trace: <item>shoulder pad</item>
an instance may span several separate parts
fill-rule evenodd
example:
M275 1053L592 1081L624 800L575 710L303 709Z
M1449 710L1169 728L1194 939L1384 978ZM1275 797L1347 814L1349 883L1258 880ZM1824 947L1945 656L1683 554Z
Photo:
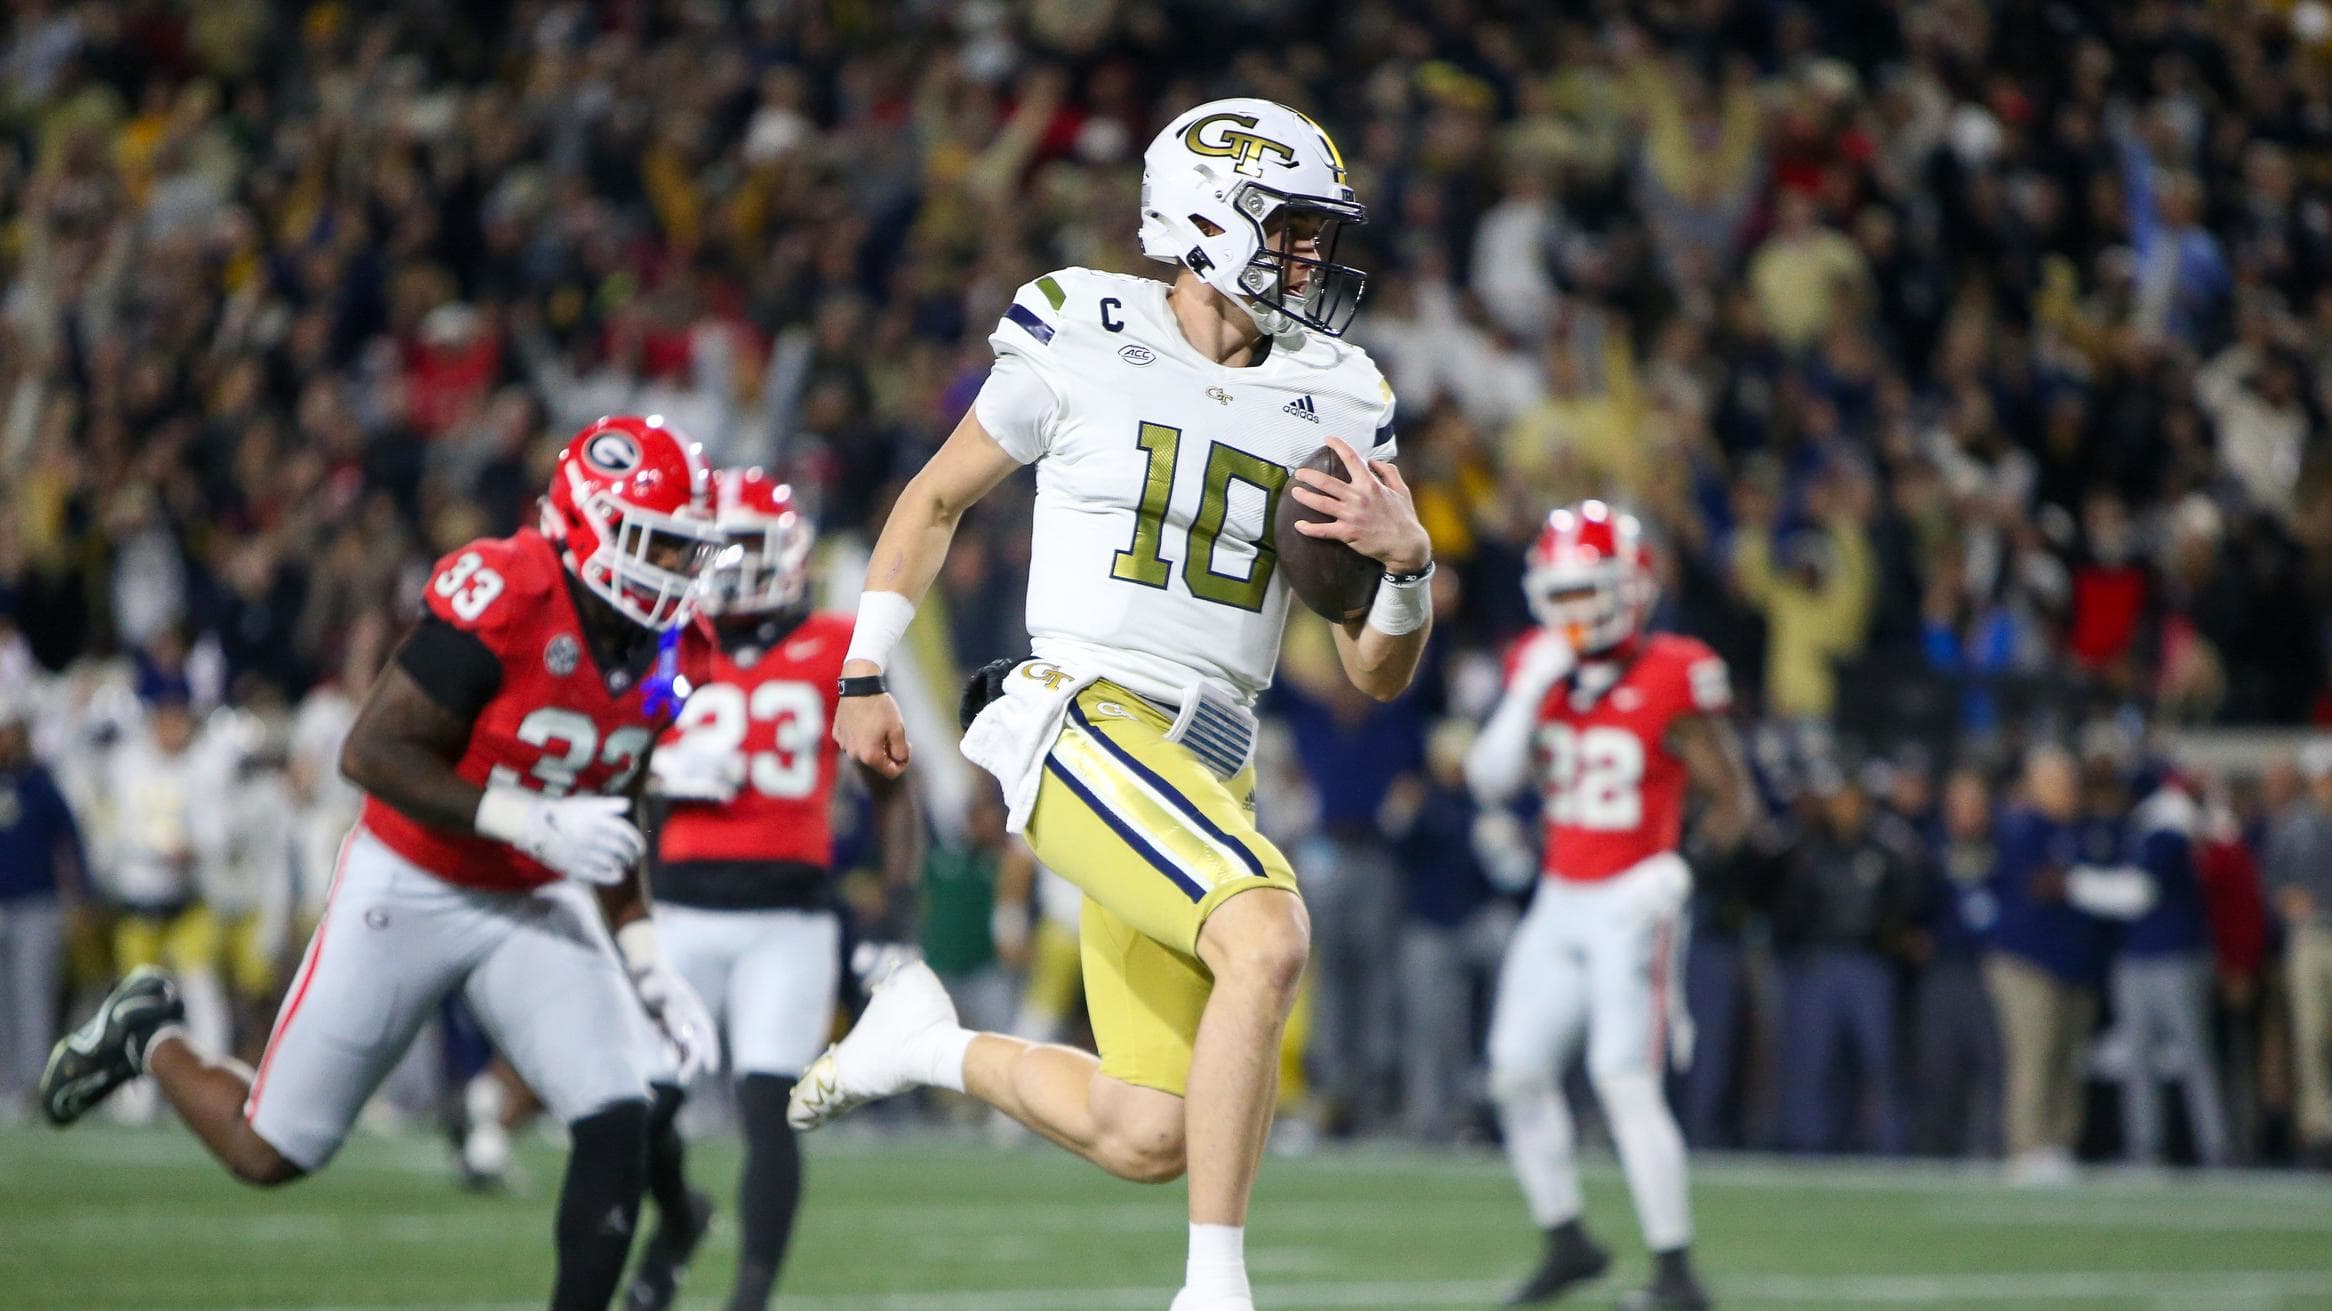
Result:
M1684 688L1686 705L1696 711L1714 713L1729 709L1733 701L1729 670L1722 658L1700 639L1674 634L1660 634L1653 639L1663 661L1674 669L1676 679Z
M459 628L484 635L514 625L533 612L535 604L557 587L559 567L546 542L521 536L501 539L481 539L449 553L437 562L424 589L424 602L431 614Z
M1050 345L1067 321L1072 299L1082 299L1092 274L1090 270L1071 266L1042 275L1018 287L991 340L1002 350L1008 343L1022 347Z

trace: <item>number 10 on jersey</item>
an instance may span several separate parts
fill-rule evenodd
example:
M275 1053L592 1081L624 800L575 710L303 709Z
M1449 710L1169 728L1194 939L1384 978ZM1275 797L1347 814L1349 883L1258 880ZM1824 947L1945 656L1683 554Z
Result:
M1276 549L1269 537L1280 495L1290 474L1285 467L1219 442L1209 446L1198 511L1192 516L1183 551L1182 576L1192 596L1249 611L1261 611L1276 562ZM1167 588L1172 563L1162 553L1182 434L1181 429L1145 421L1138 426L1137 443L1146 455L1144 482L1132 543L1113 555L1111 577L1159 589ZM1216 550L1229 516L1231 484L1244 483L1263 494L1262 531L1244 574L1224 574L1213 568Z

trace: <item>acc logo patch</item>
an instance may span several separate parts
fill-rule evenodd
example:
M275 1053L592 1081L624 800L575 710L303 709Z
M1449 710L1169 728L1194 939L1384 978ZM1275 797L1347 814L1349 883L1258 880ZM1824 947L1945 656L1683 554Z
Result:
M630 472L640 464L642 455L639 445L629 434L613 430L603 432L594 437L584 446L583 457L595 470L610 476L619 476Z
M1119 349L1118 354L1120 358L1135 366L1145 366L1154 362L1158 357L1151 348L1137 344L1127 344Z
M579 667L580 653L579 643L572 634L560 633L551 638L544 650L544 662L546 670L555 677L564 677L570 675Z

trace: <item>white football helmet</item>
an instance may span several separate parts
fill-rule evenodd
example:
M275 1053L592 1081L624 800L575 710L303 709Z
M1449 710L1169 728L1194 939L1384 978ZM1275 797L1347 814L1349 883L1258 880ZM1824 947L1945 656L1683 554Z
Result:
M1235 98L1207 102L1180 115L1155 138L1144 154L1141 242L1146 257L1183 267L1246 308L1264 331L1277 334L1296 324L1339 337L1353 318L1367 279L1362 270L1332 262L1341 227L1366 222L1366 212L1347 183L1343 157L1322 127L1301 112L1265 99ZM1288 295L1288 272L1298 266L1307 271L1300 290ZM1297 255L1294 244L1308 237L1314 242L1314 255Z

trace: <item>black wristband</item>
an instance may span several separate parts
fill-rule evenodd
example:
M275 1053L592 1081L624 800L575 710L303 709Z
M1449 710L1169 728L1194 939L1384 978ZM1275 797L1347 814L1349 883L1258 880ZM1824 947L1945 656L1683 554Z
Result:
M838 697L845 698L880 695L887 691L885 676L879 673L874 675L846 676L838 679L837 691Z
M1435 562L1429 559L1422 569L1404 573L1398 573L1388 570L1383 573L1383 581L1394 586L1407 586L1416 584L1430 578L1435 572Z

